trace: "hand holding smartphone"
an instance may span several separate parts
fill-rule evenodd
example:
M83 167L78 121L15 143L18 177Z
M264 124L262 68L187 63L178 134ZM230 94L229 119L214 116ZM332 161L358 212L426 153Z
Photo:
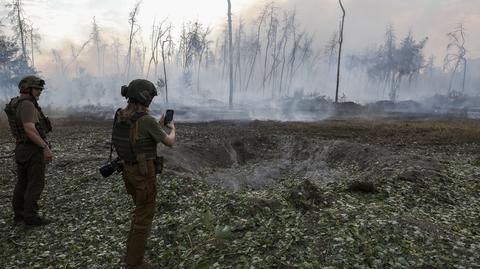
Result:
M167 109L165 115L164 121L164 125L167 126L171 121L172 123L174 112L175 111L171 109Z

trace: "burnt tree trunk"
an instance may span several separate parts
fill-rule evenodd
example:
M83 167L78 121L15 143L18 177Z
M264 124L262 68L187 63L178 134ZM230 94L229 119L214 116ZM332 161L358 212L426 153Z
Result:
M228 28L229 34L228 32L229 40L229 90L229 108L232 109L233 105L233 90L234 92L233 85L233 61L232 40L232 28L231 7L231 1L227 0L228 4Z
M339 46L338 60L337 65L337 77L336 86L335 103L338 103L338 96L340 77L341 55L342 50L343 38L343 34L345 15L345 10L344 8L341 0L339 0L339 3L342 10L343 16L342 14L342 19L340 27Z
M165 99L167 105L168 103L168 85L166 69L165 58L164 48L164 44L167 42L169 42L169 40L165 40L162 42L161 49L162 58L163 68L164 77L165 89Z

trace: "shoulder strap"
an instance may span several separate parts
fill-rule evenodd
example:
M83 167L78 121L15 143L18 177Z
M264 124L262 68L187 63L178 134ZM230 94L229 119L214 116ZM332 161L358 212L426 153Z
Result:
M121 110L121 108L118 108L115 113L113 122L112 131L111 141L110 145L110 149L109 162L113 161L112 160L113 148L113 128L114 128L118 118L118 114Z
M131 128L136 128L134 127L136 123L139 119L147 114L146 112L135 112L130 118L129 120L131 125ZM131 152L135 154L135 143L133 138L131 137L132 133L130 130L130 138L129 136Z

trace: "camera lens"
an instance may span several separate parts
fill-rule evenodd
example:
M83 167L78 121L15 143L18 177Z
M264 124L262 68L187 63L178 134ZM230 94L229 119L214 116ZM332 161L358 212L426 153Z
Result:
M100 167L99 172L100 170L101 175L105 178L109 176L114 173L115 169L114 168L111 164L107 164L107 165Z

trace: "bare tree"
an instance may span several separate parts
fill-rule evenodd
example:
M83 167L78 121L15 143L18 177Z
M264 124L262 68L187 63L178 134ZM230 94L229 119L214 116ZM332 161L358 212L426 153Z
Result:
M272 60L270 67L270 69L267 76L267 80L268 80L272 87L271 90L271 94L272 98L273 98L275 94L276 82L275 78L277 69L280 63L279 59L282 45L282 41L278 42L277 41L279 22L278 18L275 15L275 18L273 22L271 34L273 36L271 37L273 49L271 56Z
M233 90L234 92L233 83L233 58L232 37L232 22L231 5L231 1L227 0L228 4L228 25L229 43L228 41L229 47L229 97L229 108L232 109L233 107Z
M228 20L225 27L222 32L222 39L223 39L220 47L221 53L221 57L220 57L222 64L222 74L221 76L223 81L225 78L226 70L228 67Z
M286 11L284 14L284 21L283 34L281 43L283 44L282 47L282 66L280 76L279 90L279 94L281 94L282 93L283 83L284 74L286 61L286 49L288 41L288 37L290 33L290 29L293 25L294 24L295 16L296 11L293 11L291 16Z
M239 18L239 20L235 41L235 46L236 54L234 78L235 82L234 84L237 85L238 83L238 89L241 90L242 88L242 64L241 66L242 60L242 39L244 32L243 27L244 29L244 24L242 18Z
M28 64L27 41L28 25L24 17L23 4L21 0L12 0L10 4L5 5L11 9L8 15L13 26L13 30L16 36L17 40L19 40L21 47L21 56L24 62Z
M126 81L129 79L130 73L131 64L132 50L132 44L136 34L139 30L140 29L136 22L137 22L137 17L138 13L141 2L141 1L137 2L132 10L129 15L130 32L129 37L129 43L127 52L126 67L124 80Z
M207 49L210 42L207 38L211 31L208 27L206 29L202 31L202 28L199 28L199 42L198 47L196 51L196 57L198 61L197 70L197 93L201 92L200 91L200 74L201 66L205 52Z
M161 48L162 60L163 68L164 78L163 82L165 87L165 98L167 105L168 103L168 82L166 68L165 49L165 43L171 42L172 41L168 39L163 41L162 40Z
M452 91L452 87L455 76L460 67L463 73L462 84L462 92L464 91L466 78L467 64L465 44L466 43L465 36L466 36L465 29L462 23L458 23L460 24L451 32L447 34L450 41L447 47L447 54L444 59L444 70L450 70L452 74L449 83L448 93ZM448 52L452 50L454 52Z
M120 49L122 45L118 37L115 37L112 44L111 45L113 49L114 63L115 68L117 73L120 73L120 59L119 61L120 55Z
M338 103L338 96L340 77L341 55L342 50L343 38L344 23L345 17L345 10L341 0L339 0L339 3L343 13L341 22L340 26L339 45L338 61L337 68L337 81L336 86L335 103Z
M78 63L77 59L83 51L91 41L91 38L90 38L85 42L83 43L79 50L75 51L73 47L73 45L71 50L72 52L72 54L71 59L68 64L65 65L64 63L62 73L63 74L65 75L69 68L73 63ZM55 58L61 58L61 56L57 51L53 50L52 49L53 55L54 53Z
M262 94L264 94L265 86L267 78L267 65L269 53L268 52L270 48L272 41L273 38L275 38L276 32L276 24L277 20L276 15L276 8L272 1L269 6L269 11L268 15L270 16L270 20L268 30L266 35L267 41L265 49L264 62L263 72L262 89Z
M38 33L38 29L35 29L33 25L33 24L29 26L29 31L30 45L31 61L31 65L34 69L35 67L35 59L34 55L35 51L40 51L39 45L38 45L41 38L39 34Z
M295 68L297 60L297 56L300 50L301 42L305 35L305 32L301 32L301 33L297 35L296 31L296 27L292 27L293 33L292 31L293 35L292 46L289 58L287 74L289 79L287 87L287 92L288 92L291 86L295 72Z
M12 25L12 30L14 34L14 42L19 44L20 50L18 55L20 56L18 63L18 70L16 71L17 75L28 74L35 73L36 72L29 61L29 52L28 46L29 39L31 43L30 45L32 56L33 58L33 53L36 41L38 41L39 35L34 33L33 26L26 18L23 8L23 2L20 0L8 0L5 7L10 9L6 17L9 19Z
M101 41L102 43L100 36L100 29L96 21L95 17L94 16L92 20L92 24L91 41L92 39L94 43L96 48L97 56L97 63L98 75L103 74L101 60L101 50L102 46Z
M146 77L148 79L151 66L152 62L155 64L155 70L154 74L156 75L157 73L158 57L158 50L163 36L167 33L168 29L163 29L163 25L166 20L166 19L162 20L157 26L155 20L152 27L152 31L150 39L151 44L150 45L151 54L150 59L148 65Z
M57 50L53 49L51 51L53 55L56 69L57 73L62 74L60 75L65 76L65 73L68 68L68 66L66 65L64 60L60 53Z
M252 58L251 65L245 88L245 91L247 91L250 82L254 71L257 57L258 53L259 52L261 48L260 43L260 34L262 25L264 22L266 18L268 10L268 6L266 6L262 11L260 15L257 20L257 29L256 38L253 44L253 49L254 53Z
M175 52L174 54L175 48L175 44L172 38L172 32L171 34L172 26L170 23L168 30L167 39L168 43L167 41L166 58L166 59L168 63L173 63L173 59Z
M143 42L143 40L142 40L136 44L134 52L134 60L136 61L137 66L138 64L138 69L139 75L143 77L143 74L145 66L146 57L147 47Z

